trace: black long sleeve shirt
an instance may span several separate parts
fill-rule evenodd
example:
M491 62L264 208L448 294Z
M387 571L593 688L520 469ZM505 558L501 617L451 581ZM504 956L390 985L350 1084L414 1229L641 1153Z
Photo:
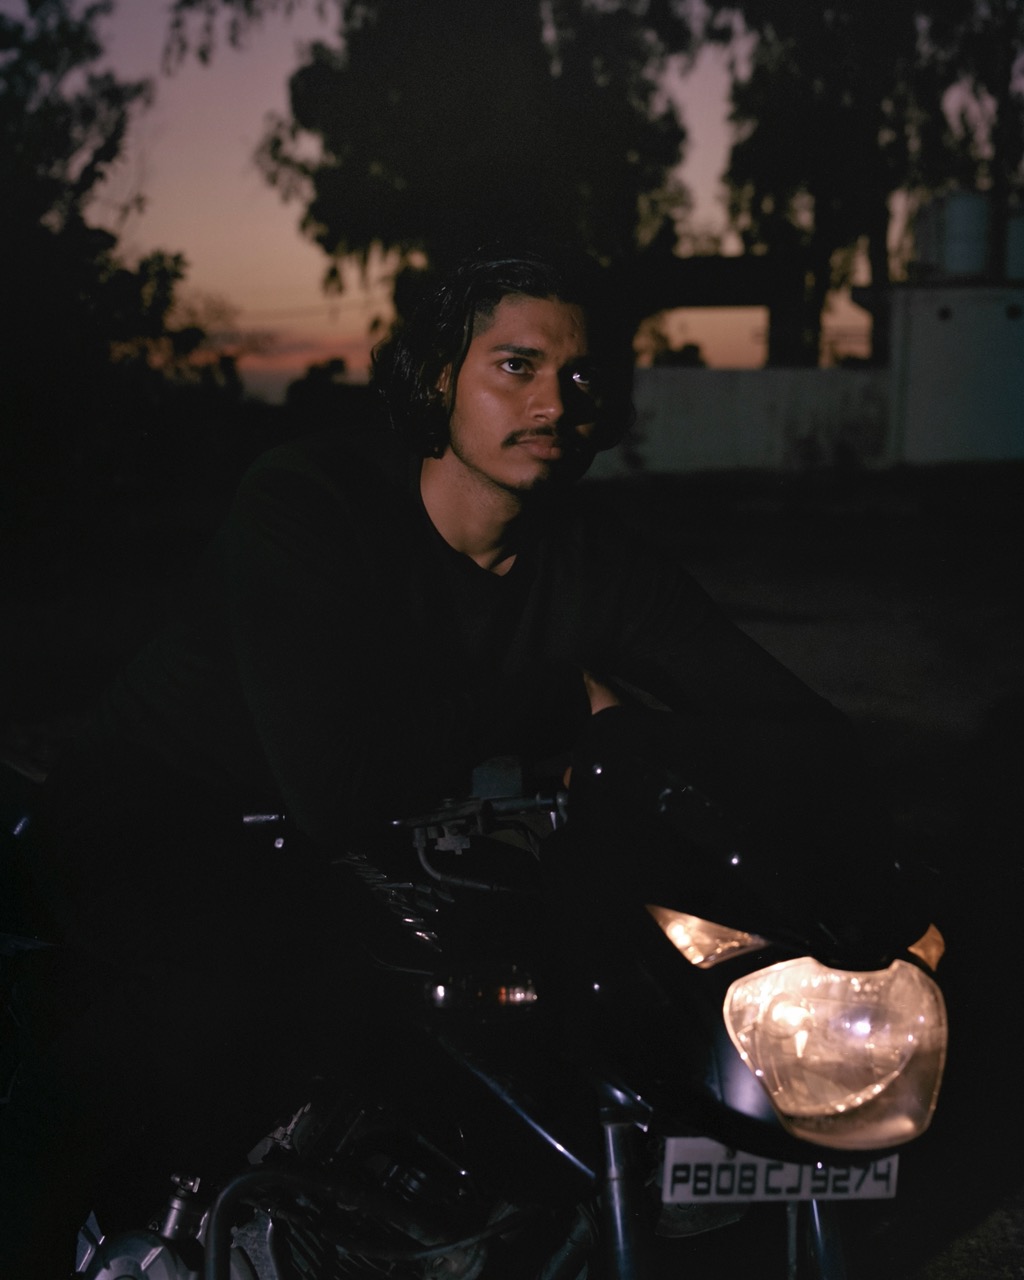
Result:
M850 753L848 729L836 712L734 626L678 564L573 500L543 514L506 576L494 575L453 550L435 530L421 504L414 467L392 453L353 449L339 431L273 450L251 467L188 602L175 623L146 648L110 690L98 722L98 740L128 742L205 783L280 797L301 829L320 844L341 840L354 824L463 791L472 764L499 753L539 758L568 748L589 714L580 672L621 679L683 715L699 718L758 769L773 771L795 783Z

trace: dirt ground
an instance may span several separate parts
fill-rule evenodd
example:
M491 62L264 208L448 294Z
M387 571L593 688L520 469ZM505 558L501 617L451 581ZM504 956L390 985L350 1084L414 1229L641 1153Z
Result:
M656 477L593 484L592 495L663 540L753 637L854 718L902 817L941 875L937 907L950 949L943 963L953 1036L944 1095L933 1128L903 1156L900 1197L890 1206L853 1206L854 1280L1020 1280L1024 1275L1024 1178L1020 1158L1024 1116L1014 1053L1021 872L1020 806L1024 791L1024 612L1021 589L1024 466L994 465L844 475ZM58 514L10 540L0 570L5 616L0 644L0 744L23 763L44 763L93 696L159 619L168 590L185 574L212 527L211 505L165 502L155 507L128 501L120 508L93 513L86 527Z

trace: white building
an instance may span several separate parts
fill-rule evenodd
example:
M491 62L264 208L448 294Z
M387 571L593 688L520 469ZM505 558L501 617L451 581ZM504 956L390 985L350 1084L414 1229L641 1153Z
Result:
M892 291L892 361L890 369L811 369L715 370L665 367L637 371L637 429L621 448L599 457L591 474L598 478L641 471L666 472L752 468L785 470L854 462L867 467L1024 458L1024 214L1011 217L1005 249L1005 280L988 280L988 216L984 195L956 193L931 207L918 229L919 255L913 281Z

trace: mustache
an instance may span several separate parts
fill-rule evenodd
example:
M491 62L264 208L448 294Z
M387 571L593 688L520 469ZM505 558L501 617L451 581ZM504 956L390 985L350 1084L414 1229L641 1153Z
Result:
M520 429L512 432L506 437L504 443L511 446L527 440L536 439L549 439L556 440L561 448L568 449L574 446L576 433L561 431L556 426L544 426L542 427Z
M528 428L520 429L509 434L511 439L519 440L535 438L554 438L559 434L555 426L541 426L543 427Z

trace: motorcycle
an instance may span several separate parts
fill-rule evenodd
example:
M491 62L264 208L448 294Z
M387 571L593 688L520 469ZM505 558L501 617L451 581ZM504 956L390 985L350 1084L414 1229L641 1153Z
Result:
M839 1280L846 1275L836 1207L896 1194L899 1148L926 1130L936 1107L946 1051L947 1017L933 974L944 944L922 908L920 883L863 815L820 799L813 825L780 794L745 797L750 782L718 767L699 731L672 715L616 709L596 717L572 761L570 786L537 787L518 761L493 760L476 771L470 795L395 821L386 837L338 855L340 928L353 937L353 967L324 979L357 996L335 1053L311 1065L309 1087L272 1131L259 1137L236 1174L209 1187L201 1169L176 1172L165 1207L145 1226L105 1234L93 1214L80 1234L76 1274L84 1280L338 1280L379 1275L401 1280L633 1280L685 1269L697 1240L758 1212L781 1213L778 1276ZM296 837L285 815L248 814L248 831L282 844Z

